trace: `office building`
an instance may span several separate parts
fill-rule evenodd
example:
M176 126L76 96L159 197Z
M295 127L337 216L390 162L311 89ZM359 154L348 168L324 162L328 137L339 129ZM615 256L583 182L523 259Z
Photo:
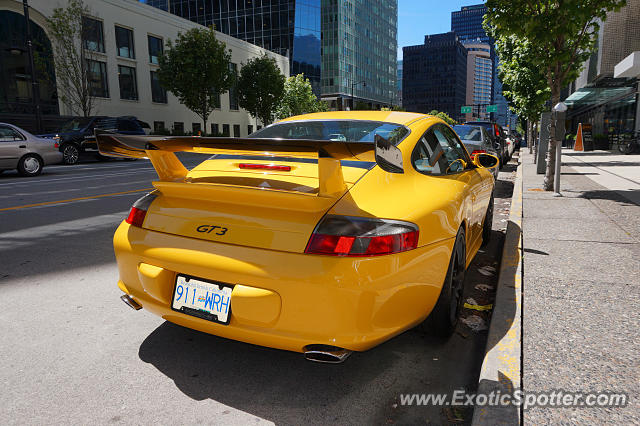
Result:
M626 5L617 12L608 12L606 20L602 23L594 51L589 60L585 62L581 75L569 85L568 96L564 101L569 107L567 115L570 123L567 130L575 135L579 123L591 124L595 147L599 149L616 149L620 141L632 135L634 131L640 131L640 113L638 89L640 82L640 6L640 0L629 0Z
M349 0L322 0L322 99L328 101L331 109L348 109L363 103L375 109L392 103L396 89L397 57L397 0L369 0L365 2Z
M476 119L489 119L489 113L486 112L486 106L491 105L493 95L492 91L493 81L493 63L491 55L491 45L484 43L477 42L464 44L467 51L467 60L466 105L470 106L474 106L472 113L465 114L465 120L470 121Z
M483 22L487 9L485 4L477 4L479 5L463 6L460 11L455 11L451 13L451 30L456 33L463 45L468 41L477 41L488 44L494 43L486 33L483 27Z
M403 62L402 60L398 60L397 64L397 93L396 100L393 105L402 106L402 89L403 67Z
M139 0L148 4L205 26L213 26L218 31L248 42L289 58L291 75L303 73L310 81L316 95L320 95L321 65L321 0L247 0L239 1L217 0Z
M461 107L466 103L467 71L467 50L462 44L454 32L442 33L444 34L427 35L423 45L403 47L403 106L407 111L414 112L428 113L433 110L445 112L454 119L460 121L464 118L461 113Z
M175 96L161 87L157 78L158 60L169 38L175 40L178 33L202 27L198 24L136 1L124 0L83 0L90 11L84 22L92 30L83 43L91 71L90 89L95 99L94 115L122 116L131 115L150 124L156 130L165 129L188 132L201 130L201 118L181 104ZM34 114L27 54L25 49L23 3L17 0L3 0L0 4L0 65L3 78L0 82L0 121L9 121L34 130ZM51 16L58 3L47 0L30 0L30 18L35 40L40 41L41 57L46 58L45 68L49 73L49 79L41 77L40 96L42 109L47 118L74 115L73 111L62 100L62 96L48 80L55 81L56 73L46 19ZM234 98L227 92L221 95L220 107L214 111L208 120L211 126L207 131L236 136L245 136L255 130L256 122L247 112L239 108ZM231 61L238 67L249 59L266 54L275 59L284 74L289 75L289 63L287 58L219 32L217 36L231 51Z
M499 58L497 56L494 49L493 41L486 33L483 26L483 22L487 9L485 4L476 4L478 5L463 6L461 10L452 12L451 17L451 28L465 45L478 42L489 44L491 48L491 57L493 62L492 77L492 93L491 104L497 105L497 112L492 114L492 119L504 126L508 126L514 121L514 117L508 106L508 102L502 95L502 85L498 77Z

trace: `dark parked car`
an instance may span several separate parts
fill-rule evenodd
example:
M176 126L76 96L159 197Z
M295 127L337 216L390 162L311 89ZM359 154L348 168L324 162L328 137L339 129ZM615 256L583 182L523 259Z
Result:
M472 158L479 153L487 153L496 156L499 160L500 156L494 143L486 130L482 126L462 124L453 126L453 129L457 134L468 152ZM491 170L496 180L498 177L498 167Z
M63 155L63 162L66 164L74 164L78 162L80 153L85 152L94 152L99 156L93 132L97 128L113 131L121 134L142 135L147 134L144 127L149 125L130 116L117 117L97 116L95 117L85 117L75 118L64 124L58 132L44 135L40 135L40 137L55 139L60 145L60 150Z
M500 125L496 123L488 121L470 121L463 124L472 125L478 125L483 127L487 132L492 139L494 145L498 151L501 162L500 164L501 166L507 163L510 159L508 148L507 137ZM500 147L498 150L498 143Z

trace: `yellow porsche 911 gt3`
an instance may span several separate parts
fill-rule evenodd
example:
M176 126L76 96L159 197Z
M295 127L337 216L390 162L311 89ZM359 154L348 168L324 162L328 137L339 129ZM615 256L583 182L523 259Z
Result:
M496 157L480 153L472 160L453 130L437 117L414 113L353 111L318 113L292 117L269 126L245 138L163 137L122 135L96 131L97 141L102 155L149 158L159 177L153 184L155 190L136 201L129 214L114 234L114 244L124 302L136 309L143 307L170 322L215 335L265 346L304 353L310 361L341 362L353 351L365 351L421 323L443 336L453 332L461 305L465 270L491 231L494 180L490 169L499 163ZM211 157L188 171L174 153L179 152L209 153Z

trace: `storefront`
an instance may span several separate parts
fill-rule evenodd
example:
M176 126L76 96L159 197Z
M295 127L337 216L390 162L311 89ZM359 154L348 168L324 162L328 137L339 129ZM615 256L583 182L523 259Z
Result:
M614 150L621 141L634 136L634 132L637 128L638 96L638 79L622 79L610 78L599 82L592 87L585 87L576 91L564 101L569 108L567 117L569 121L567 128L568 133L576 134L579 123L588 123L592 125L592 131L595 149Z

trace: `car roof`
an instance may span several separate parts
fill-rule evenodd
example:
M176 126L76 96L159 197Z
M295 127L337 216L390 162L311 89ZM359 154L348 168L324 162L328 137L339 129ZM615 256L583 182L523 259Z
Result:
M426 114L395 111L331 111L327 112L313 113L289 117L281 121L316 120L361 120L376 121L392 123L403 125L409 125L418 120L425 118L436 118Z

